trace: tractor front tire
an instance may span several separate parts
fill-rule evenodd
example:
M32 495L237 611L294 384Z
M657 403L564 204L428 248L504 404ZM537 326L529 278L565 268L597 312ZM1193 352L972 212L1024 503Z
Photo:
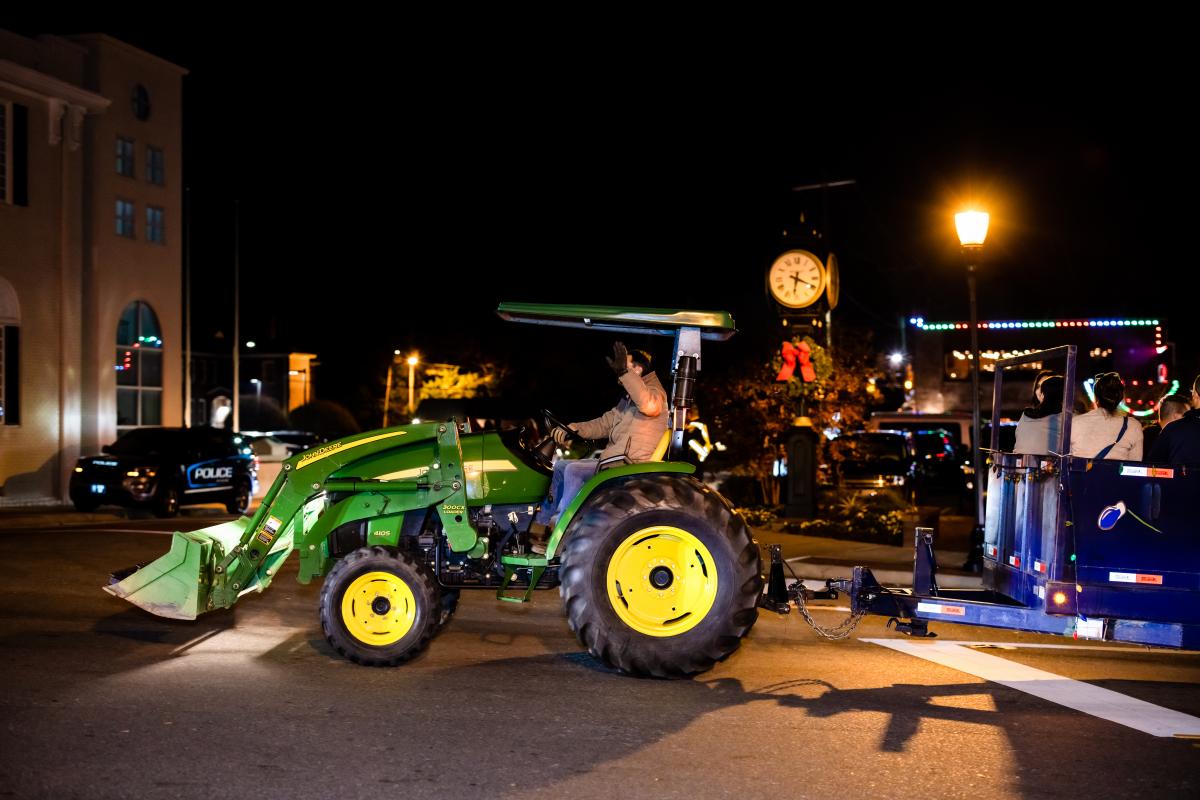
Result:
M705 671L734 652L757 619L757 602L762 590L760 553L744 522L715 491L687 476L656 475L634 478L602 491L589 500L567 532L561 558L560 592L572 631L595 658L632 675L666 678L686 677Z
M434 578L426 567L405 551L381 546L359 548L340 560L325 579L320 596L320 621L327 640L337 652L353 662L368 666L395 666L412 658L425 648L439 627L443 612Z

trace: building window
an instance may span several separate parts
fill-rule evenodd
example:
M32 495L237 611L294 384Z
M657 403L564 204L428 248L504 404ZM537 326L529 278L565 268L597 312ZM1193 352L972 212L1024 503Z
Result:
M134 86L131 99L132 109L135 116L138 120L146 121L149 118L151 109L150 98L149 93L145 86L138 84Z
M165 167L164 152L160 149L152 146L148 146L146 156L146 174L148 182L160 186L165 185Z
M28 109L23 105L0 100L0 202L20 206L28 206Z
M116 172L121 175L129 177L134 177L134 140L118 137L116 141Z
M0 425L18 425L20 421L19 405L20 369L19 326L0 325Z
M117 375L117 431L144 426L162 425L163 343L157 317L150 306L142 301L135 301L126 307L118 323L115 368Z
M20 424L20 314L16 293L11 284L0 277L0 426L11 426Z
M116 202L116 234L131 239L135 237L134 218L134 205L132 202L119 199Z
M9 202L10 195L9 182L11 174L9 148L8 121L11 115L10 109L11 104L0 100L0 202Z
M164 212L162 208L148 206L146 210L146 241L165 245Z

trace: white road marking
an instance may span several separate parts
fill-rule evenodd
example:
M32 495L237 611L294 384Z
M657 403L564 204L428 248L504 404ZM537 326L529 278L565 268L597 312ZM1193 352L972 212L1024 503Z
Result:
M875 644L952 668L1041 698L1063 706L1159 737L1200 736L1200 718L1162 707L1106 689L1017 663L972 649L956 642L920 643L890 639L864 639L864 642Z
M991 641L942 640L941 644L955 644L967 647L974 647L1004 649L1017 649L1021 648L1036 649L1087 650L1114 653L1168 655L1199 655L1199 651L1162 648L1119 646L1088 645Z

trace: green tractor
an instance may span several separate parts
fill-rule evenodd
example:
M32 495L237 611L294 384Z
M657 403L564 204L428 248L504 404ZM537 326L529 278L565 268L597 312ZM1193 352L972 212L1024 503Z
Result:
M549 485L555 443L547 437L537 444L521 438L521 431L473 432L456 422L415 424L361 433L303 452L287 460L254 516L175 536L168 554L146 565L116 573L106 591L160 616L183 619L233 605L244 594L264 591L292 550L299 553L299 582L325 576L318 609L324 634L337 652L362 665L393 666L418 655L454 612L461 590L492 589L501 601L529 602L535 590L558 587L571 628L593 656L629 674L679 678L701 672L732 653L756 621L762 585L760 553L745 523L722 496L692 477L692 465L669 460L667 450L678 454L700 359L701 340L727 340L736 330L728 313L502 303L497 314L510 321L612 332L674 336L676 358L669 427L652 462L603 466L559 517L541 554L531 550L530 526Z

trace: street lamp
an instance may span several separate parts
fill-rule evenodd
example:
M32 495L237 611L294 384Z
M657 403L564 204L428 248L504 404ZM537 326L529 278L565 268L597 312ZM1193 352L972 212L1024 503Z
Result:
M967 272L970 318L969 322L971 353L972 417L973 443L972 452L973 482L975 498L975 526L971 535L971 545L964 568L973 571L982 570L982 551L984 535L984 523L983 474L981 454L980 369L976 293L976 268L988 232L989 214L979 211L964 211L955 215L956 228L963 254L967 262Z
M413 354L407 358L407 363L409 368L408 385L408 409L410 416L415 412L415 367L419 360L417 355Z

